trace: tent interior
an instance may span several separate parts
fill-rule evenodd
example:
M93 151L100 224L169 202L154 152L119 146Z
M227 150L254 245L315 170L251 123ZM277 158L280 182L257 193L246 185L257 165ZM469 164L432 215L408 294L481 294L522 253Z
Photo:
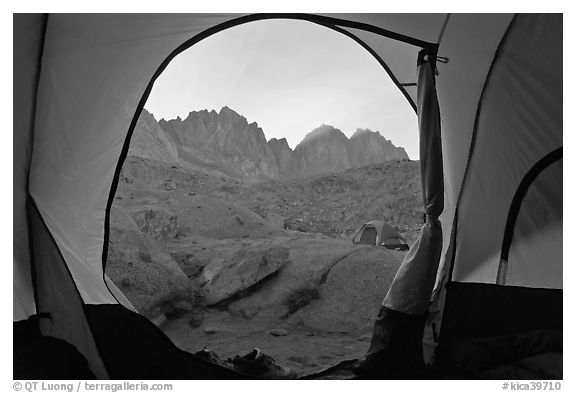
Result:
M375 324L371 347L377 348L383 323L394 338L389 354L406 353L394 370L381 366L365 378L532 379L562 379L563 280L562 225L563 68L563 16L559 14L334 14L14 14L13 93L13 342L15 379L243 379L247 376L211 363L177 347L161 330L141 315L106 274L111 210L133 131L157 78L178 54L219 31L253 21L271 19L297 19L321 25L349 37L369 52L380 64L418 114L423 201L427 219L417 240L405 257L379 310L374 310Z
M378 233L376 229L373 227L367 227L369 228L365 228L360 236L359 243L366 244L370 244L375 245L377 242L377 237Z

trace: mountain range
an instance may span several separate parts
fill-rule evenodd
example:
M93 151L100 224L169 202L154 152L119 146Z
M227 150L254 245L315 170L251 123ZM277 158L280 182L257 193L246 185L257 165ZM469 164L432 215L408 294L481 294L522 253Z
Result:
M204 110L190 112L188 117L157 121L151 113L143 109L132 136L129 154L132 155L224 175L247 181L260 181L273 179L294 178L337 172L392 160L409 160L408 155L402 147L397 147L379 133L366 129L359 129L349 138L341 131L329 125L323 125L313 130L292 150L285 139L272 138L268 142L263 131L256 122L250 123L242 116L228 107L223 107L220 112Z

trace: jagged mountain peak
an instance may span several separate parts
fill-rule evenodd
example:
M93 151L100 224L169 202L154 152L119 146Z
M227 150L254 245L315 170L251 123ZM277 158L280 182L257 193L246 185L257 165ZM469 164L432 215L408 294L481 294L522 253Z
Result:
M227 106L223 106L217 114L221 117L233 119L237 119L241 120L247 124L249 124L248 123L247 119L236 111Z
M169 120L162 119L157 122L149 111L143 111L141 125L148 124L147 129L154 129L158 139L166 146L172 146L165 141L172 141L177 151L172 147L172 154L194 167L205 166L234 177L252 180L263 180L272 178L299 177L340 171L389 160L408 159L406 152L389 141L378 132L367 129L358 129L350 139L340 129L328 124L323 124L309 132L295 148L291 149L286 138L272 138L267 142L263 131L256 122L248 123L246 118L226 105L218 112L214 110L202 110L190 112L184 121L179 117Z
M240 116L237 112L233 110L229 107L228 106L224 106L220 109L219 114L232 113L237 115Z

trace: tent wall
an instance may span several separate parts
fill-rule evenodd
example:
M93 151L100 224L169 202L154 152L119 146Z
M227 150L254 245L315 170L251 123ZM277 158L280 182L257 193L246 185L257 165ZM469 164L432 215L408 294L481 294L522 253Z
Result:
M498 46L513 17L509 14L452 14L439 47L439 55L450 58L448 64L438 64L437 91L440 106L443 153L443 163L445 198L444 210L440 218L443 230L443 258L441 266L445 263L445 257L448 249L458 197L463 179L472 139L476 109L480 100L481 93Z
M26 212L28 180L28 173L32 148L32 131L34 123L35 114L36 92L46 16L37 14L31 15L19 14L14 16L13 21L14 44L13 49L13 186L13 321L23 320L36 313L31 267L28 224Z
M458 208L458 220L450 231L450 241L445 257L446 263L441 271L433 298L425 341L428 349L435 346L440 331L440 349L450 347L457 337L467 338L508 333L532 328L561 328L562 312L562 291L547 289L524 290L520 287L495 285L499 268L505 227L512 200L523 177L541 158L562 145L562 17L557 15L517 15L504 36L495 57L479 104L470 157ZM510 250L510 284L524 287L561 288L562 273L561 242L561 225L554 225L554 240L547 236L548 245L539 244L540 250L519 263L518 258L525 258L531 241L523 232L533 230L537 226L525 226L530 220L523 213L528 213L542 224L542 218L549 214L557 224L558 209L561 205L561 169L556 167L556 174L547 178L546 193L554 193L551 198L540 196L538 204L548 205L543 214L534 216L533 202L524 207L515 228L519 235ZM511 271L520 267L533 270L527 275ZM449 184L453 179L446 182L447 198L454 197ZM540 312L532 307L535 300L544 312ZM467 312L477 309L477 318ZM481 311L484 304L495 306ZM545 249L555 249L542 257ZM548 270L546 274L538 275L538 271ZM444 113L453 109L444 107ZM550 324L546 320L557 321Z
M83 302L66 264L63 259L53 239L33 203L31 203L28 210L32 247L32 259L37 273L36 283L38 298L37 305L40 331L43 336L55 337L63 340L75 346L78 351L85 357L92 372L97 378L107 378L108 374L100 357L85 315L83 311Z
M506 278L503 284L508 285L548 288L562 288L563 278L562 270L563 252L563 187L562 183L563 173L562 159L556 161L542 171L531 184L521 203L517 218L513 226L513 235L507 260Z
M456 253L452 280L456 281L494 283L496 280L506 220L513 196L524 176L541 158L562 145L562 15L527 15L521 14L516 17L500 50L489 77L479 110L474 147L459 206L458 229L456 236ZM562 277L562 259L540 261L536 253L524 262L524 269L538 269L539 264L546 263L550 272L540 280L534 277L526 281L516 279L514 284L535 287L561 287L561 280L550 281L551 276ZM540 199L542 203L551 204L561 201L561 186L547 189L547 193L560 191L560 195ZM518 248L521 243L530 243L526 236L514 244ZM517 224L517 230L524 231L525 220ZM562 177L554 177L553 182L562 183ZM548 247L557 247L558 242L554 242Z
M102 260L104 237L105 212L114 173L122 147L139 101L156 70L168 55L184 41L205 29L230 18L225 15L67 15L50 15L39 90L37 123L34 142L34 154L30 176L30 191L36 202L41 214L54 237L73 275L85 302L90 303L115 303L116 301L103 281Z

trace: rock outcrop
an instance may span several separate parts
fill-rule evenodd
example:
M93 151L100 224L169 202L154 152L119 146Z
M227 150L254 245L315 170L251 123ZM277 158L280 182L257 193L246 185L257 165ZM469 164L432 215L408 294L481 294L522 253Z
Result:
M290 169L292 158L293 153L288 144L286 138L277 139L273 138L268 141L268 145L269 145L276 160L276 165L278 166L281 177L287 174L285 173Z
M138 311L151 318L156 318L163 313L169 318L177 314L196 310L201 300L200 292L193 282L189 280L179 267L175 260L153 239L140 231L136 223L124 209L118 206L113 206L111 212L110 239L106 269L106 273L126 296Z
M143 109L133 133L130 143L129 155L170 163L176 163L179 161L178 156L177 147L173 140L167 137L166 133L160 127L152 114Z
M348 331L362 330L370 331L371 327L394 276L400 265L401 261L393 256L389 251L381 247L374 247L370 248L362 248L360 252L349 255L336 263L325 276L325 280L320 286L318 299L291 316L291 322L300 323L316 329Z
M162 209L155 207L147 207L136 211L132 215L132 217L141 231L157 240L162 240L176 237L178 233L178 216L170 211L169 209Z
M386 157L389 160L408 160L409 158L404 148L394 146L392 142L381 135L378 131L374 132L368 129L358 129L351 137L349 141L349 155L351 159L351 163L353 167L361 167L372 164L382 162L382 157Z
M244 117L227 107L223 107L220 112L203 110L198 112L190 112L186 119L160 120L159 125L183 150L196 155L203 159L212 160L224 165L230 169L249 179L263 179L279 177L279 170L276 157L267 142L263 131L256 122L250 123ZM190 155L181 155L185 159Z
M258 247L253 247L241 250L229 260L221 261L215 261L204 268L201 278L201 282L203 286L206 303L210 305L218 303L242 291L250 288L272 274L276 272L288 261L289 253L288 249L284 247L269 247L262 246Z

